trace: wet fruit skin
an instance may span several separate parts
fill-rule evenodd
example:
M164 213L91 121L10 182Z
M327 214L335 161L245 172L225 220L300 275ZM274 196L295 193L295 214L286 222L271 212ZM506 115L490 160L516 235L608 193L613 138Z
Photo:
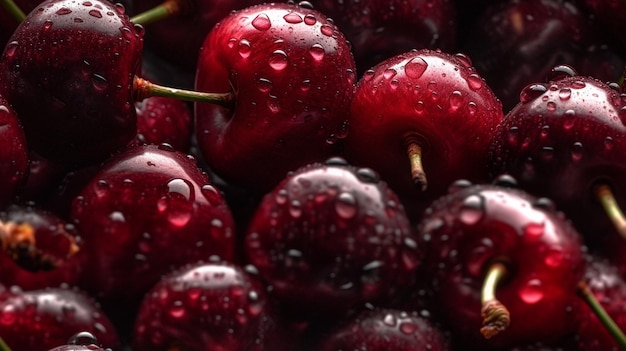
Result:
M345 1L323 0L312 1L315 8L330 17L344 33L351 44L357 66L358 75L362 75L367 70L386 59L413 49L439 49L446 52L452 51L456 46L457 24L457 14L455 4L450 0L412 0L408 1L370 0L351 0Z
M353 350L384 351L390 350L403 351L440 351L451 350L448 337L444 331L440 329L432 322L420 316L415 312L406 312L401 310L387 309L375 309L373 310L364 310L354 317L349 319L333 330L326 336L315 350L320 351Z
M375 304L392 297L413 284L415 272L420 262L420 256L405 212L397 197L371 169L351 167L343 159L333 158L324 163L313 163L289 174L277 187L262 199L251 219L246 231L244 246L247 260L259 270L259 274L271 288L272 295L289 315L298 320L334 319L367 302Z
M108 162L91 180L74 199L70 215L82 237L87 262L85 268L88 273L83 283L87 290L103 299L117 299L127 303L139 301L145 292L156 283L161 276L178 266L217 255L226 260L232 260L234 255L234 225L231 213L220 193L211 182L206 173L199 169L194 159L166 144L133 147Z
M0 209L11 203L25 185L28 173L29 158L28 155L28 148L24 131L14 110L6 99L0 93L0 179L2 179L2 186L0 186Z
M123 13L123 7L96 0L78 2L63 0L49 0L39 5L20 25L9 40L0 59L0 93L8 99L18 115L25 131L30 148L46 158L81 165L101 161L125 146L134 136L136 129L136 118L133 103L133 79L141 59L143 29L133 25Z
M574 75L546 83L531 84L521 92L521 102L509 112L494 134L489 154L491 174L508 173L517 179L521 188L537 196L548 196L573 222L579 232L584 235L589 245L615 229L593 194L593 185L600 181L609 184L620 206L626 206L626 190L623 179L626 175L626 165L623 156L626 145L626 127L623 121L625 116L620 92L594 78Z
M258 277L239 266L230 263L206 261L183 267L167 275L146 294L136 320L133 336L133 350L142 351L150 351L179 349L188 350L230 350L234 351L263 350L274 336L271 329L276 328L272 307L268 300L264 285Z
M486 172L487 154L491 134L503 117L501 104L482 78L476 72L467 56L450 54L426 49L404 53L384 61L365 73L358 83L356 94L351 106L348 135L346 139L345 156L353 164L374 169L401 198L412 221L436 198L446 193L449 184L460 177L477 182L486 181L488 177ZM407 133L416 134L423 143L422 164L428 180L427 190L422 191L412 182L407 148L403 144Z
M249 7L233 13L218 23L205 39L199 58L195 87L199 91L225 92L233 90L236 103L230 108L196 102L195 127L199 150L213 171L228 182L262 192L271 190L288 172L315 161L321 161L338 153L341 138L345 137L345 123L354 91L356 76L354 59L344 36L335 25L319 12L289 3L276 3Z
M552 202L544 198L536 198L521 190L497 185L464 183L461 187L453 186L449 194L435 201L427 211L418 229L418 243L426 254L422 268L426 279L431 279L435 297L433 303L444 324L449 327L454 336L462 344L476 345L477 349L485 350L509 347L537 342L555 342L575 330L573 307L577 298L575 292L585 266L581 237L563 214L555 210ZM480 292L485 273L490 264L497 261L506 264L508 274L504 282L496 288L495 296L510 312L511 323L507 329L487 340L480 333L482 322Z
M111 322L93 299L82 291L65 288L54 288L24 291L14 288L2 291L0 287L0 311L2 311L2 323L0 323L0 334L12 351L21 351L47 349L66 344L69 338L78 332L87 331L95 335L103 346L115 350L119 349L121 345L116 329Z
M188 151L191 145L192 125L192 111L188 103L184 101L172 98L154 96L135 103L135 108L137 112L137 134L134 141L130 144L156 144L167 143L177 150L184 152Z

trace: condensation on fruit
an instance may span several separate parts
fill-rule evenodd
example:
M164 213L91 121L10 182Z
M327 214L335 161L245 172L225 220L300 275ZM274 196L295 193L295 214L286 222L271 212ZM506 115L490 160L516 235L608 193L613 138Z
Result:
M484 202L484 198L479 195L471 195L464 200L461 206L458 219L464 224L467 225L474 225L478 223L485 215Z
M260 31L265 31L269 29L270 29L272 24L270 18L265 14L263 13L258 15L253 19L251 23L254 28Z
M542 283L539 279L534 278L527 281L524 286L522 286L518 292L520 299L524 302L528 304L534 304L540 302L544 297L544 293Z
M414 57L407 62L404 67L405 73L409 78L416 79L420 78L426 70L428 66L427 62L423 58L419 57Z

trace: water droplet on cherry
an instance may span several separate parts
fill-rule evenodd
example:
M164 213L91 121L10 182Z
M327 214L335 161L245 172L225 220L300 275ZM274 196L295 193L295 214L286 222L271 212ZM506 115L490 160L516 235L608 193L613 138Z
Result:
M354 218L357 212L357 208L356 201L354 195L348 192L341 192L337 197L335 204L335 210L337 214L340 218L347 219Z
M461 92L457 90L455 90L450 94L449 103L449 112L456 112L462 105L463 101L463 97Z
M474 73L469 75L467 79L468 85L472 90L476 91L482 88L483 84L483 81L481 77L477 74Z
M410 60L407 63L404 67L405 73L409 78L417 79L423 75L428 66L427 62L423 58L419 57L415 57Z
M269 18L266 14L262 13L262 14L257 15L257 17L251 22L252 26L258 30L263 31L268 30L271 26L271 22Z
M484 207L483 198L478 195L471 195L464 199L460 211L459 216L459 220L463 223L467 225L473 225L479 222L484 216Z
M314 15L312 14L306 14L304 18L304 23L308 25L314 25L317 21Z
M542 300L544 296L542 285L540 279L530 279L526 284L526 285L521 288L518 293L519 297L527 304L534 304Z
M313 44L309 50L310 55L312 56L315 61L322 61L325 55L325 51L322 45L320 44Z
M331 26L326 24L325 24L320 27L320 29L321 33L326 36L330 37L333 36L333 30Z
M548 90L544 85L540 84L531 84L522 89L522 90L520 94L520 102L525 103L529 102L537 98L542 95Z
M304 20L302 18L298 13L292 12L289 13L282 17L288 23L295 24L300 23Z
M91 15L93 17L98 18L102 18L102 13L98 10L94 9L89 11L89 15Z
M287 54L282 50L275 50L271 55L268 62L269 62L270 67L277 71L281 71L287 67L288 61Z
M238 49L239 55L244 59L250 56L251 52L251 45L249 41L244 39L243 39L239 42Z

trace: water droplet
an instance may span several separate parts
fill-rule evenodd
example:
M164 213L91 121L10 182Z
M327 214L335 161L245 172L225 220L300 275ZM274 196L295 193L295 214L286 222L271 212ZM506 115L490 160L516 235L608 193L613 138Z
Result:
M82 18L76 17L74 19L75 24L76 23L83 23L84 21Z
M542 237L544 233L545 228L544 227L544 223L531 223L524 226L523 230L523 234L526 240L533 241L534 241Z
M547 110L552 112L556 110L557 106L555 102L551 101L548 101L547 104Z
M310 55L312 56L314 60L319 61L323 60L323 59L325 55L325 51L322 45L320 44L313 44L309 50Z
M577 73L573 67L566 65L559 65L552 68L552 69L546 77L547 82L548 81L555 81L560 80L564 78L572 77L577 75Z
M337 197L335 204L335 209L338 216L344 219L351 219L356 215L357 211L356 199L355 199L354 195L348 192L341 192Z
M91 77L91 81L93 86L96 90L100 92L104 91L108 87L108 83L106 79L102 75L96 74L92 74Z
M289 214L294 218L299 218L302 214L302 206L299 200L292 200L290 203L289 210Z
M271 22L269 18L266 14L262 13L263 14L260 14L251 22L252 26L258 30L263 31L268 30L271 26Z
M43 28L41 28L45 31L48 30L52 27L53 23L51 20L46 20L43 25Z
M169 314L172 318L176 319L180 319L184 317L186 313L183 302L178 300L173 303L173 305L169 310Z
M56 14L59 15L66 15L72 13L72 10L68 8L63 7L56 11Z
M390 79L396 76L397 75L397 71L396 70L392 68L387 68L383 73L383 77L386 79Z
M282 50L275 50L271 55L268 62L269 62L270 67L271 67L275 70L280 71L286 68L288 63L287 54Z
M383 323L391 327L395 327L395 326L397 323L397 321L394 315L390 313L388 315L387 313L383 319Z
M333 28L329 25L325 24L320 27L320 29L321 33L326 36L331 37L333 34Z
M575 81L572 83L572 87L576 89L582 89L586 87L586 83L585 83L582 81Z
M554 268L558 268L564 262L566 257L562 250L556 249L551 251L546 255L544 259L544 263L548 266Z
M483 199L480 195L471 195L464 199L459 215L459 220L463 223L467 225L473 225L479 222L484 216Z
M88 7L92 6L92 2L90 1L85 1L81 4L84 6Z
M272 87L272 82L269 80L265 78L260 78L257 83L257 86L260 92L264 93L268 93Z
M420 115L424 113L425 109L425 103L424 105L423 101L418 101L414 106L415 111Z
M356 172L357 178L361 181L365 183L369 183L374 184L380 181L379 176L377 172L370 168L362 167L363 168L358 168Z
M282 17L288 23L295 24L303 22L303 19L299 14L292 12L289 13Z
M471 58L467 55L463 53L456 53L454 56L458 59L462 66L466 68L471 68L473 64Z
M583 156L583 146L581 142L575 142L572 146L570 152L571 157L572 161L576 162L581 160Z
M5 48L5 55L9 58L11 58L15 53L18 46L18 41L12 41L8 43Z
M604 144L605 150L609 151L613 149L614 145L614 141L612 137L608 136L604 139Z
M520 94L520 102L525 103L529 102L537 98L542 95L548 90L544 85L540 84L531 84L522 89L522 90Z
M251 52L251 45L249 41L244 39L243 39L239 41L238 49L239 55L244 59L250 56Z
M415 333L419 328L415 323L411 322L404 322L400 324L399 329L401 332L407 335L410 335Z
M526 284L526 285L521 288L518 293L519 297L527 304L534 304L542 300L544 296L543 291L542 284L540 280L536 279L530 279Z
M422 76L428 66L427 62L423 58L419 57L415 57L408 61L404 67L405 73L409 78L416 79Z
M102 13L98 10L94 9L89 11L89 15L91 15L93 17L98 18L102 18Z
M267 105L269 109L272 113L276 113L280 112L280 106L279 101L277 97L273 95L268 95Z
M312 14L306 14L304 18L304 23L308 25L313 25L317 22L316 17Z
M456 112L462 105L463 101L463 97L461 92L457 90L456 90L451 93L449 100L449 112Z
M178 178L171 180L167 183L168 191L171 194L176 194L180 195L188 201L192 200L193 185L187 180Z
M121 3L117 2L119 3L115 3L114 7L118 14L120 15L124 15L126 11L125 10L125 6Z
M568 100L571 96L571 89L569 88L561 88L559 92L559 99L563 101Z
M554 147L548 146L543 146L539 151L541 159L547 162L552 160L554 156Z
M472 90L476 91L482 88L483 84L483 81L481 77L477 74L474 73L469 75L467 79L468 85Z

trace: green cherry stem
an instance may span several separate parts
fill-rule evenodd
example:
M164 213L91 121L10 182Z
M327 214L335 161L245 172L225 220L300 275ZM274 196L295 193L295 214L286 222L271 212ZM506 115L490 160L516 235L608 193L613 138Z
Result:
M578 294L595 314L601 322L617 343L621 350L626 350L626 337L619 327L603 307L597 299L589 287L585 282L580 282L577 290Z
M10 347L8 346L4 340L0 337L0 351L11 351Z
M609 185L602 183L600 183L596 185L595 184L594 189L595 195L598 200L604 209L605 212L615 228L622 237L626 240L626 219Z
M0 0L0 7L4 8L18 23L20 23L26 18L26 14L21 10L13 0Z
M193 91L173 88L159 85L148 81L142 78L136 76L134 80L134 86L133 88L136 101L141 101L151 96L168 97L195 102L205 102L215 104L226 107L232 106L234 102L234 95L232 92L222 93L210 93Z
M146 11L131 17L131 22L145 26L154 22L170 17L183 15L191 12L194 7L191 0L165 0L164 2Z
M481 294L481 301L482 305L481 314L483 318L483 325L480 331L487 340L506 329L510 323L510 313L506 307L496 298L495 291L498 285L506 275L507 270L504 264L500 263L493 263L489 268L482 287Z

